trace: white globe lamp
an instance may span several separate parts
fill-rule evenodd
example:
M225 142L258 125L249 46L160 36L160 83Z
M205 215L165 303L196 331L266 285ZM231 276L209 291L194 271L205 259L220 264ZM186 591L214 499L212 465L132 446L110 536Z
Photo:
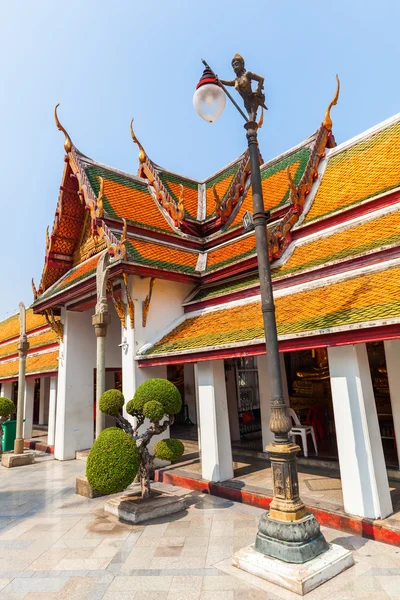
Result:
M196 111L202 119L208 122L214 122L219 118L225 108L226 100L226 95L215 76L208 67L204 71L202 76L196 87L196 90L193 97L193 104Z

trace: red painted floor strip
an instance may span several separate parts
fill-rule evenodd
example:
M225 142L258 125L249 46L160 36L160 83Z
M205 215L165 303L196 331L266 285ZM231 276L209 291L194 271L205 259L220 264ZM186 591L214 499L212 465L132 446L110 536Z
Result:
M400 529L395 529L383 521L379 522L364 518L326 510L310 506L306 506L307 511L313 514L321 525L393 545L400 546ZM155 481L190 489L201 492L207 493L233 501L253 505L264 509L268 508L272 498L267 496L246 491L216 483L194 479L160 469L155 471Z

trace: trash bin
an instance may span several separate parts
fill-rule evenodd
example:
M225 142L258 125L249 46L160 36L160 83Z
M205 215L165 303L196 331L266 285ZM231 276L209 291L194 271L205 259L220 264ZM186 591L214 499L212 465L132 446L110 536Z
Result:
M3 428L2 447L3 452L9 451L14 449L14 442L16 438L16 420L9 420L2 423ZM25 422L25 419L22 421Z

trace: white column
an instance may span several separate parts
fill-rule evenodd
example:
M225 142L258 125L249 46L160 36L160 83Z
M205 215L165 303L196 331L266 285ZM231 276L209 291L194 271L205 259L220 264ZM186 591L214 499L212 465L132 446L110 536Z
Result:
M199 395L199 406L202 474L203 478L215 482L227 480L233 477L232 455L228 412L228 408L223 360L201 362L196 364Z
M1 397L5 397L12 400L12 382L2 382L1 389Z
M374 519L384 518L393 512L375 402L367 353L365 343L331 348L328 347L328 354L333 404L345 512Z
M24 413L23 417L25 421L23 424L23 438L26 440L32 438L33 418L34 390L35 390L35 378L30 378L26 380L24 399Z
M55 442L55 427L56 413L57 391L57 376L50 377L49 405L48 428L48 440L47 442L49 446L54 446Z
M49 392L49 378L45 378L41 377L40 380L40 396L39 411L39 415L38 424L42 425L48 423L48 414Z
M184 364L184 383L185 401L188 407L188 414L190 419L194 425L197 423L196 400L196 394L194 374L194 364L190 363Z
M228 406L229 420L231 442L240 440L239 414L238 409L237 375L235 365L231 362L231 368L226 370L225 369L226 390Z
M385 341L384 344L387 371L392 411L397 449L399 464L400 466L400 339Z
M91 310L80 313L63 309L62 314L62 319L64 323L64 338L60 346L60 353L58 378L56 422L55 447L54 456L59 460L69 460L75 458L76 451L87 449L91 447L94 439L93 390L94 369L96 362L96 343L91 320Z
M273 433L269 430L270 416L270 405L271 399L270 384L268 376L268 362L267 355L261 355L257 357L260 403L261 419L262 435L262 442L264 450L274 439ZM289 407L289 398L286 371L285 367L284 354L281 352L280 357L281 373L284 397L286 405Z
M135 330L128 325L128 329L121 328L122 332L121 346L122 354L122 389L125 399L125 404L133 398L136 389L135 380L135 369L136 367L134 358L135 348ZM133 419L126 411L124 406L123 416L133 423ZM129 317L127 319L129 323Z

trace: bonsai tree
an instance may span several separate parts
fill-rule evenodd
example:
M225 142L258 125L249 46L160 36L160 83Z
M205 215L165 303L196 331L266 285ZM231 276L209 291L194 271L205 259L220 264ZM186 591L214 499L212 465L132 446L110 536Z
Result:
M102 412L115 418L117 427L105 429L96 440L88 456L86 475L93 489L102 493L117 493L130 485L138 473L141 488L142 499L151 495L150 481L155 457L162 460L173 461L181 457L184 451L184 444L179 440L170 438L158 441L154 446L153 454L147 449L153 437L162 433L174 422L174 416L181 411L182 399L176 386L167 380L156 378L142 383L137 389L133 399L126 404L126 412L135 418L134 427L120 413L125 401L122 393L117 390L108 390L100 397L99 406ZM139 429L145 424L146 418L150 422L140 434Z
M2 452L2 446L3 428L2 426L4 421L6 421L15 410L15 406L13 401L5 397L0 397L0 455Z

